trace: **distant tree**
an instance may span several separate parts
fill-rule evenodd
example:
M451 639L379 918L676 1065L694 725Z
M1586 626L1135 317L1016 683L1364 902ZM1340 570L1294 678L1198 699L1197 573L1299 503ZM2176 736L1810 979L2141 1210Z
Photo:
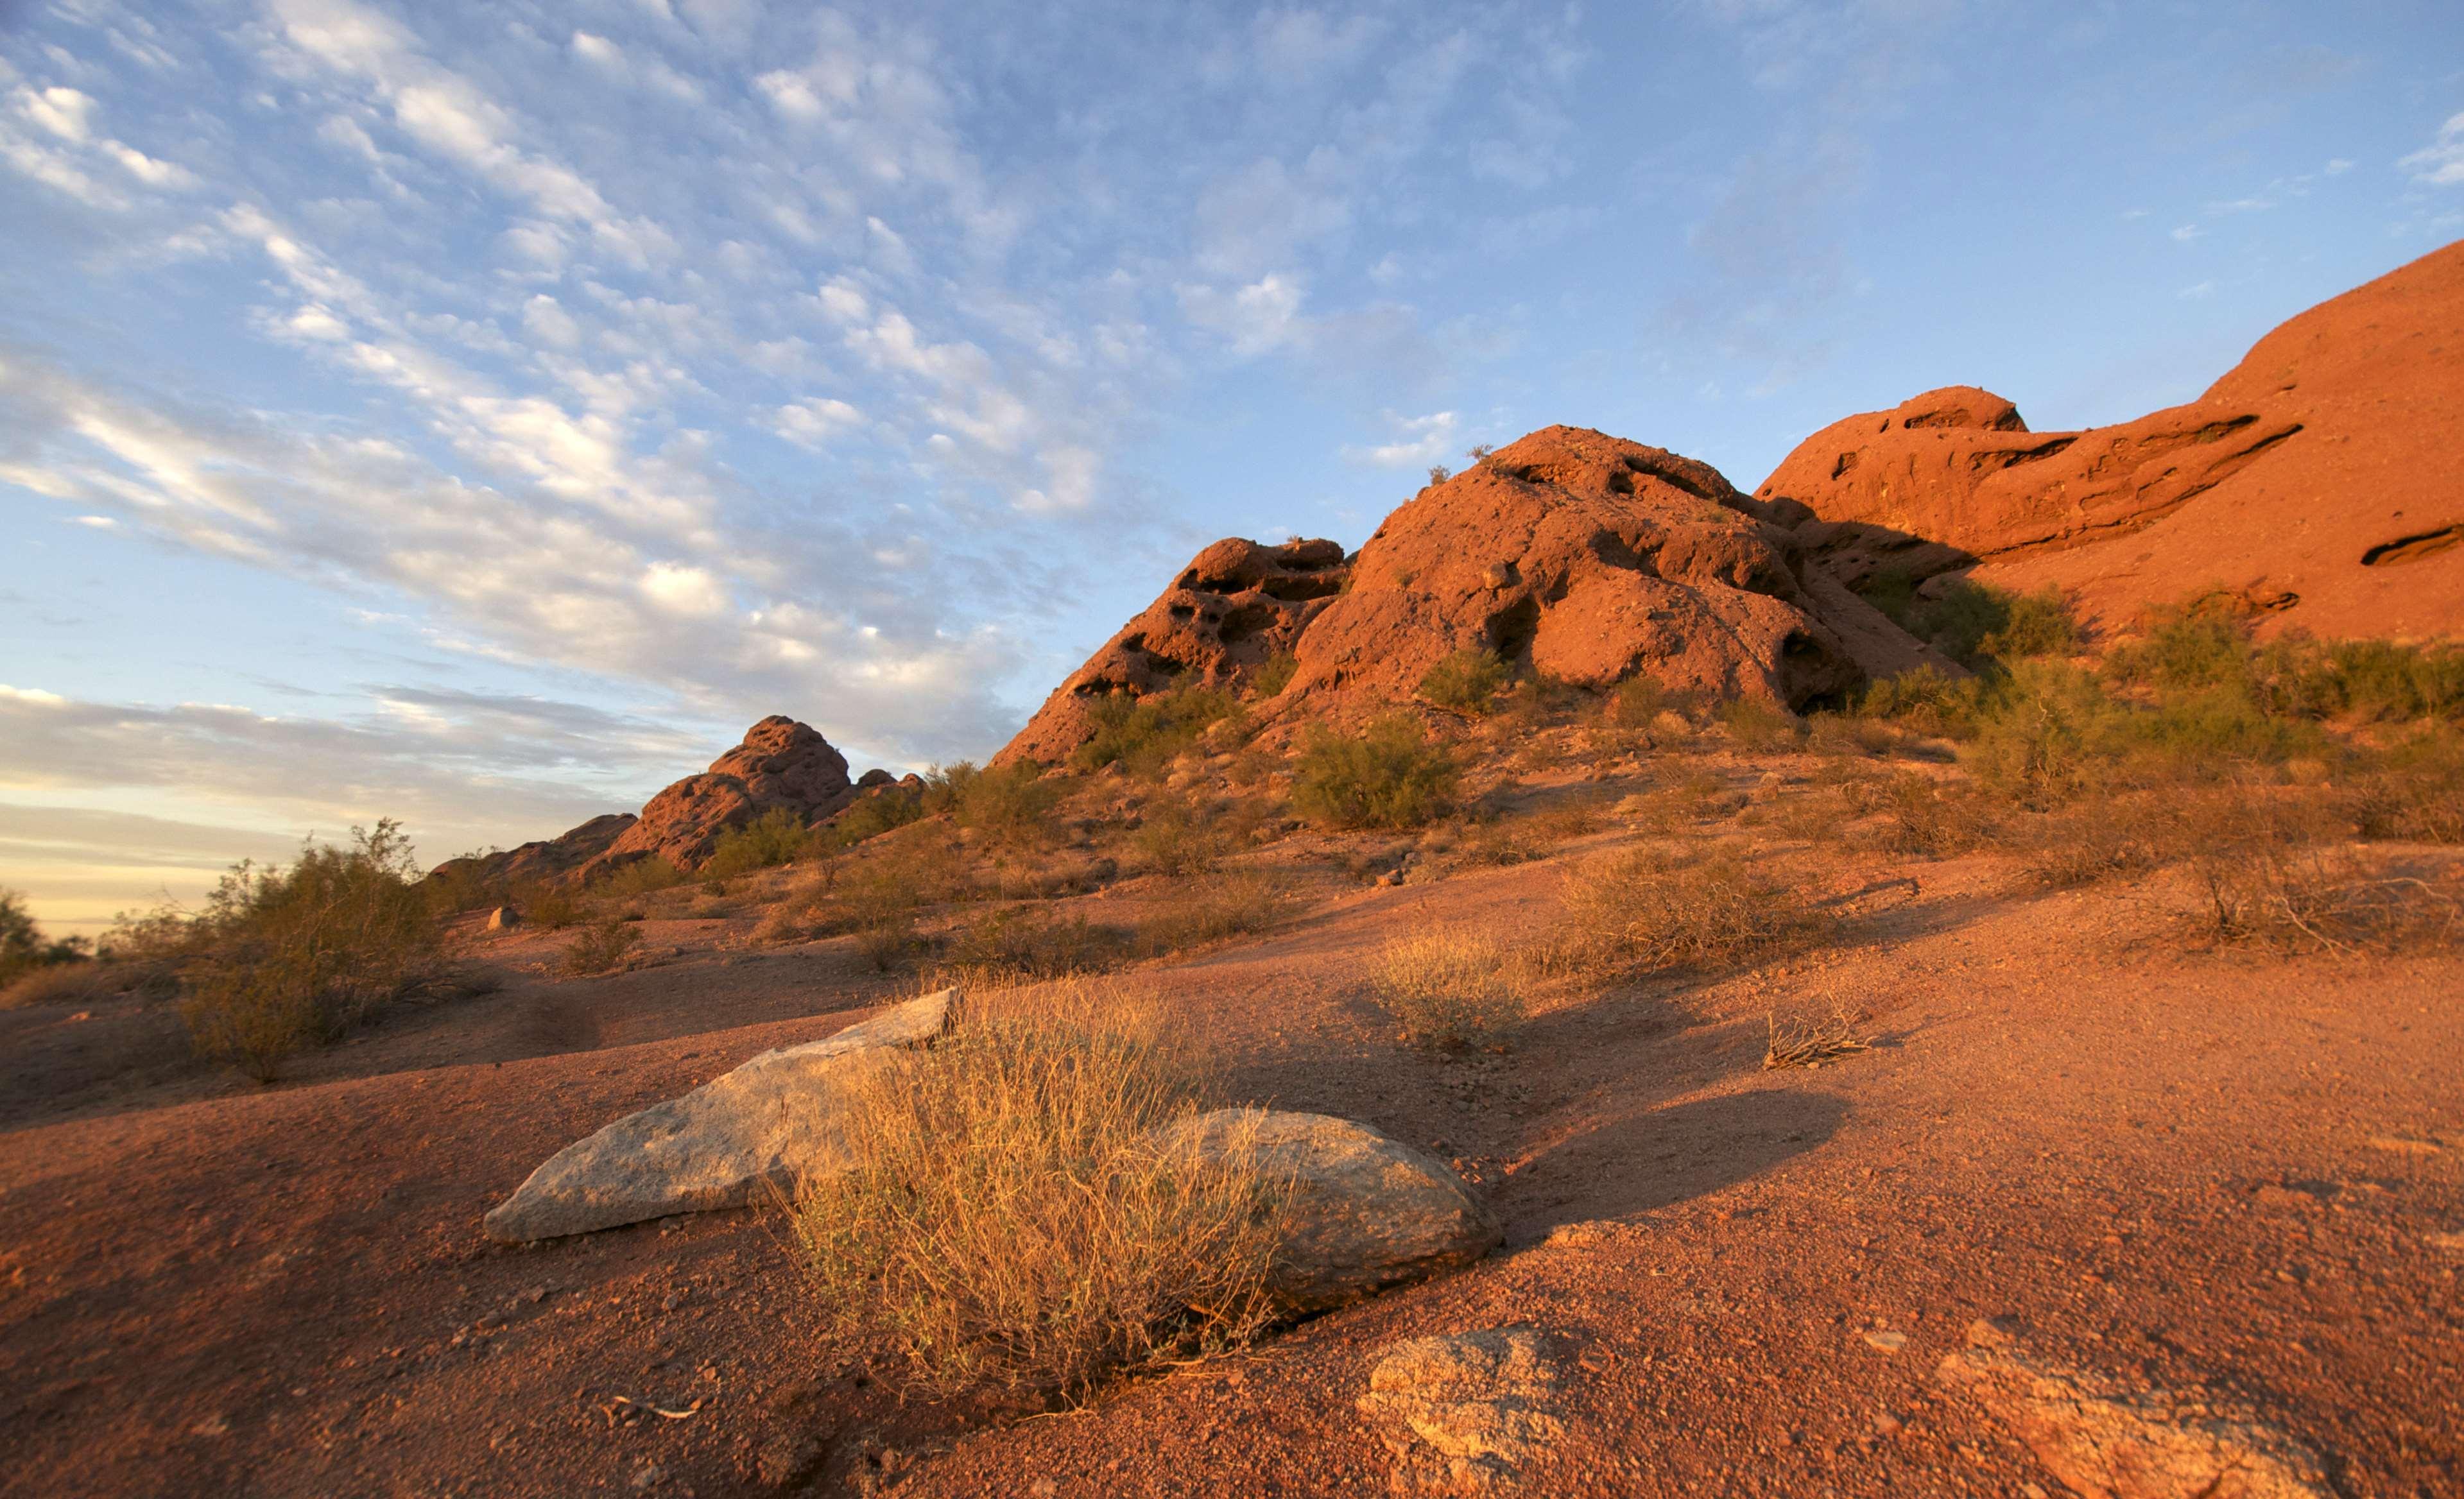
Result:
M1432 485L1442 483L1451 477L1451 470L1442 465L1432 465L1428 472L1429 481Z
M1467 450L1467 456L1475 464L1485 461L1493 451L1492 445L1485 443L1479 443Z

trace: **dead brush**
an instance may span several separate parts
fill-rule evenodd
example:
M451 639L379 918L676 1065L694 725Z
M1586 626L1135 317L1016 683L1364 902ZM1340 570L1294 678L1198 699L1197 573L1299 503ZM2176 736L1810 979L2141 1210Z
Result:
M1851 1015L1844 1006L1837 1006L1828 1019L1782 1026L1774 1013L1767 1015L1768 1036L1766 1054L1761 1067L1766 1070L1804 1068L1815 1069L1832 1060L1870 1050L1873 1037L1860 1032L1861 1016Z
M1105 981L1073 981L1034 989L971 996L969 1024L928 1052L900 1054L860 1087L845 1124L854 1173L803 1184L792 1206L792 1224L816 1304L845 1331L888 1344L906 1384L934 1397L990 1391L1025 1403L1083 1400L1111 1375L1232 1351L1251 1341L1278 1315L1268 1280L1282 1244L1290 1182L1242 1144L1203 1157L1157 1144L1157 1132L1194 1116L1208 1105L1210 1068L1186 1032L1168 1026L1157 1007Z
M1268 871L1243 871L1201 875L1177 883L1152 903L1135 926L1132 946L1144 957L1159 958L1269 930L1290 917L1302 903L1302 893L1288 878Z
M1881 851L1937 858L1969 851L1991 838L1992 811L1977 794L1964 788L1946 786L1920 773L1904 772L1878 782L1846 787L1852 809L1875 820L1864 831L1864 842Z
M2173 827L2199 900L2192 925L2203 937L2216 943L2255 942L2284 953L2319 955L2437 950L2464 940L2464 885L2451 873L2440 881L2388 872L2365 863L2345 841L2346 828L2332 805L2306 791L2235 784L2184 805Z
M1810 903L1795 889L1754 869L1733 849L1720 848L1680 855L1646 847L1591 860L1569 873L1561 889L1562 913L1553 946L1553 967L1602 974L1710 966L1750 959L1813 942L1834 926L1837 918Z
M639 940L639 929L622 920L613 919L591 924L563 951L562 970L570 976L583 976L606 973L622 964Z
M1594 795L1569 799L1548 807L1476 826L1463 842L1464 855L1477 863L1505 866L1547 858L1566 844L1596 832L1602 824L1603 798Z
M1527 1018L1527 1007L1513 977L1515 966L1496 942L1461 930L1441 930L1389 942L1373 972L1373 989L1378 1003L1397 1021L1403 1041L1443 1051L1500 1048Z
M1096 973L1118 965L1126 956L1129 943L1121 931L1090 922L1083 915L1063 916L1028 906L991 911L959 927L948 941L936 986L1001 986Z

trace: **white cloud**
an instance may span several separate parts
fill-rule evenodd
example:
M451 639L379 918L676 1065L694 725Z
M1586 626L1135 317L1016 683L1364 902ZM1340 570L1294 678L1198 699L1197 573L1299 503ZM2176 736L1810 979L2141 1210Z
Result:
M2431 144L2403 158L2397 165L2411 174L2414 181L2435 186L2452 186L2464 183L2464 111L2446 119Z
M1404 417L1389 411L1385 421L1395 435L1393 441L1371 447L1345 446L1341 454L1347 460L1381 467L1405 468L1432 464L1452 453L1460 419L1455 411L1443 410L1418 417Z
M2178 242L2187 243L2204 236L2205 231L2195 224L2187 224L2176 227L2169 233L2169 237Z
M22 89L17 92L14 101L18 111L39 127L65 142L82 143L88 140L95 100L77 89L65 87L52 87L40 90Z
M1301 311L1307 294L1296 278L1271 274L1227 293L1208 285L1184 285L1177 289L1182 311L1192 323L1224 337L1235 355L1248 359L1279 348L1305 337L1306 326Z
M785 439L815 451L825 450L834 438L862 426L862 413L850 404L832 398L808 398L781 407L773 414L771 428Z

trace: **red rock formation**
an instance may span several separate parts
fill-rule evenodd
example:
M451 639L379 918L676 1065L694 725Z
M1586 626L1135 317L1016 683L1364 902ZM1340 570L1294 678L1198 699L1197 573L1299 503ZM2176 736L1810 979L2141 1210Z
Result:
M1927 392L1892 410L1846 418L1807 438L1757 491L1762 499L1799 501L1812 515L1794 518L1797 538L1837 576L1853 583L1886 565L1923 577L1971 565L1978 580L2015 589L2060 586L2093 625L2123 625L2148 606L2220 596L2264 617L2269 628L2297 624L2321 635L2422 638L2464 634L2464 488L2453 476L2453 433L2464 430L2464 244L2450 246L2297 317L2271 333L2197 401L2116 427L2079 432L2030 433L2007 401L1969 386Z
M1224 540L1200 555L1169 590L1070 677L999 758L1058 762L1091 733L1091 704L1112 694L1243 684L1272 650L1293 650L1298 670L1275 703L1284 715L1372 713L1412 699L1419 680L1440 658L1467 646L1494 650L1523 667L1595 689L1646 673L1675 689L1771 698L1796 706L1841 697L1867 678L1928 662L1955 671L1826 575L1804 566L1796 542L1706 464L1586 430L1555 427L1529 435L1397 509L1349 563L1331 541L1276 547Z
M585 882L645 857L658 856L690 871L707 861L725 830L752 822L776 808L786 807L807 824L818 822L847 804L854 796L845 759L815 729L785 716L773 715L753 725L741 743L713 762L707 772L676 782L649 800L639 818L581 871Z
M1328 540L1298 540L1275 546L1229 538L1201 550L1156 601L1129 623L1054 691L1025 728L995 759L1000 763L1023 759L1050 763L1063 760L1093 734L1093 706L1113 694L1138 695L1180 687L1239 688L1274 653L1290 650L1306 625L1343 588L1349 570L1341 546Z
M489 885L516 886L559 880L600 855L637 821L633 813L615 813L595 817L552 840L528 841L515 849L445 861L429 874L431 879L452 878L467 871Z

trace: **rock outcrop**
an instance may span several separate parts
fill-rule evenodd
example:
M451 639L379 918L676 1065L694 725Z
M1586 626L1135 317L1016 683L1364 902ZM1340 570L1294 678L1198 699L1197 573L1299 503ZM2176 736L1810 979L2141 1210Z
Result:
M488 1235L505 1243L566 1236L676 1214L747 1205L767 1190L793 1191L798 1181L846 1170L851 1163L842 1119L852 1090L906 1047L924 1046L944 1033L957 1018L960 993L953 988L914 1000L821 1041L764 1053L686 1094L621 1118L550 1157L483 1221Z
M714 761L706 772L674 783L650 799L640 815L580 871L584 882L643 858L660 857L691 871L708 860L723 833L782 807L806 824L816 823L847 805L855 795L845 758L817 731L787 716L773 715L754 724L740 743Z
M2031 1356L2006 1332L1981 1321L1970 1329L1970 1348L1947 1355L1936 1370L1939 1380L1978 1400L2020 1439L2062 1484L2087 1499L2328 1499L2333 1493L2317 1454L2256 1418L2204 1397L2134 1389Z
M619 813L597 816L554 839L528 842L511 849L447 860L430 872L430 879L452 879L466 872L487 886L505 888L536 883L551 883L570 875L602 854L638 821L633 813Z
M1441 1160L1353 1121L1327 1115L1234 1108L1215 1111L1169 1127L1157 1139L1158 1148L1211 1159L1235 1152L1254 1152L1271 1175L1292 1182L1286 1240L1272 1289L1278 1300L1295 1311L1313 1311L1343 1305L1389 1286L1435 1274L1475 1261L1503 1240L1501 1222Z
M1853 584L1886 567L1922 579L1971 566L1978 581L2021 590L2060 587L2092 626L2123 626L2149 606L2211 600L2253 614L2268 628L2298 625L2322 636L2464 636L2464 492L2452 479L2451 433L2464 427L2464 243L2441 250L2286 321L2196 401L2115 427L2074 432L2031 432L2009 401L1970 386L1930 391L1889 410L1848 417L1805 439L1756 493L1830 573Z
M1415 1338L1389 1348L1372 1371L1369 1391L1355 1402L1393 1456L1389 1488L1397 1494L1467 1496L1509 1493L1523 1489L1527 1466L1565 1437L1567 1427L1556 1401L1560 1374L1545 1334L1525 1328Z
M1272 652L1290 650L1297 668L1273 706L1283 716L1368 714L1409 701L1431 665L1465 648L1492 650L1520 668L1596 690L1645 674L1672 689L1724 698L1749 694L1798 708L1841 699L1869 678L1926 664L1954 669L1821 570L1808 566L1789 523L1777 523L1707 464L1587 430L1553 426L1495 452L1471 470L1430 487L1389 516L1357 555L1346 561L1331 542L1217 542L1168 591L1070 676L999 758L1059 762L1092 733L1095 703L1191 685L1244 686Z
M1309 540L1275 545L1226 538L1199 553L1159 598L1131 621L1054 691L1025 728L1001 753L997 761L1061 761L1094 734L1096 705L1118 695L1135 696L1183 687L1237 689L1247 684L1273 655L1289 651L1309 621L1342 591L1350 572L1342 547L1331 540Z

